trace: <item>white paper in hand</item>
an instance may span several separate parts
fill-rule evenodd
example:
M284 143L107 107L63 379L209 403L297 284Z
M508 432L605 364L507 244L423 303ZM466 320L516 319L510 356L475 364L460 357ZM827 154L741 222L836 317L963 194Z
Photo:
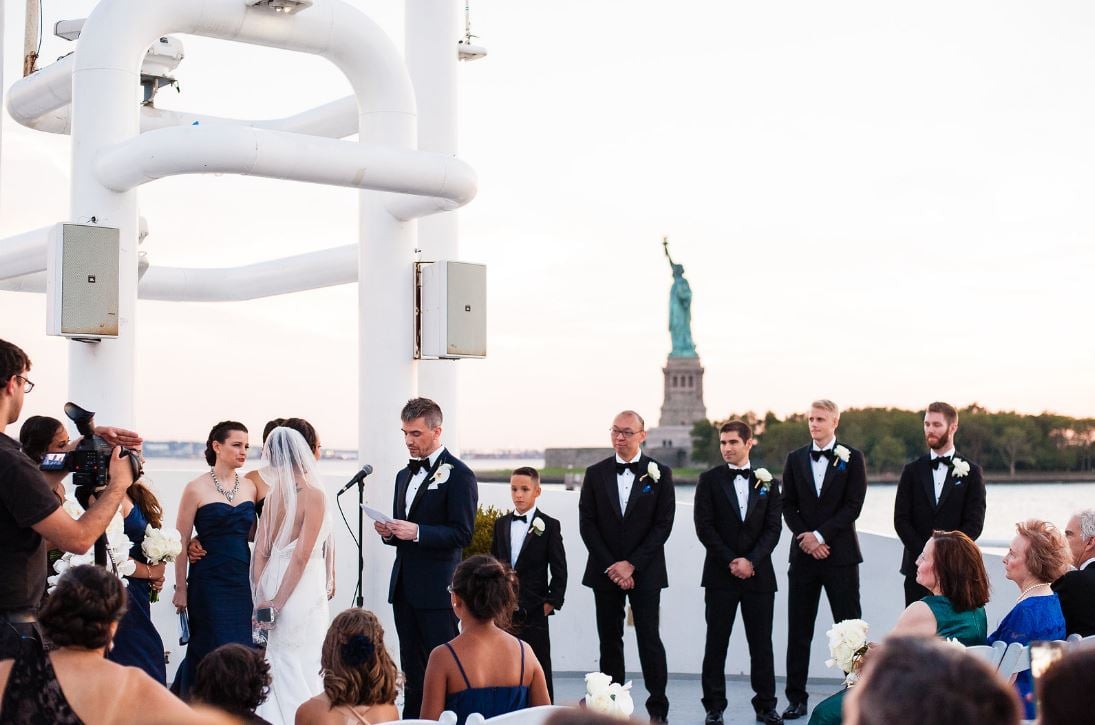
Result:
M362 508L366 515L373 520L383 524L389 523L395 520L383 512L362 503Z

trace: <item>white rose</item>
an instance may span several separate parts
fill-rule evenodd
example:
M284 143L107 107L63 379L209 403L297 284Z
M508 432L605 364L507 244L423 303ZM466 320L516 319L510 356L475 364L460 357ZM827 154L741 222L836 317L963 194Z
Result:
M755 470L754 474L756 478L759 482L767 484L771 482L773 478L772 474L765 468L759 468Z
M609 687L612 683L611 676L598 672L592 672L585 675L586 685L586 690L587 696L596 695L602 692L607 693Z
M837 458L841 461L845 463L849 462L850 456L850 450L842 445L837 445L834 449L834 453Z
M660 479L660 470L658 466L654 461L650 461L647 470L647 474L654 482L658 482Z
M968 475L971 469L970 464L964 460L955 457L952 462L953 468L953 473L956 478L960 478Z
M613 683L609 688L609 693L613 698L616 709L616 713L625 717L630 717L634 710L634 704L629 692L631 685L630 681L625 685L621 685L617 683Z
M530 528L537 532L542 534L545 530L545 524L541 518L537 517L533 521Z
M117 564L118 574L123 577L132 575L136 569L136 565L133 559L127 559L124 561Z
M449 478L450 472L453 467L451 464L446 463L441 465L437 470L430 481L440 484L444 484Z
M595 694L586 696L585 701L587 708L595 712L603 714L615 714L615 704L607 689L606 689Z

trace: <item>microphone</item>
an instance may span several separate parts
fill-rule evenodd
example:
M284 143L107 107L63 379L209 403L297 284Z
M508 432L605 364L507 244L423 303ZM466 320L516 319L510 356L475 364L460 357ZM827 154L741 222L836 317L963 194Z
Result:
M373 472L373 467L369 464L365 464L357 474L339 490L335 497L340 496L345 492L354 486L359 484L369 475Z

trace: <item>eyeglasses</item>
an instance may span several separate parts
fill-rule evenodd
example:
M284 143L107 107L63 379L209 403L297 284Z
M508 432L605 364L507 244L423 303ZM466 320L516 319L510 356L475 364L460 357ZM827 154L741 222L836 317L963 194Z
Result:
M24 384L24 393L30 393L34 389L35 385L32 381L24 377L19 375L14 376L17 380L21 380Z
M609 430L612 437L622 437L626 439L630 439L642 431L635 431L628 429L621 429L613 427Z

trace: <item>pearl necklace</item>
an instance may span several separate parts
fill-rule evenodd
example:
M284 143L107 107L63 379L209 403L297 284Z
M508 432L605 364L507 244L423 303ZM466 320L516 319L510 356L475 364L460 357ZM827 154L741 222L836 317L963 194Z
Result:
M235 483L231 491L226 491L221 485L215 473L215 469L211 467L209 472L214 483L215 489L226 498L229 503L231 503L238 492L240 483L239 479L238 472L234 472L235 479Z
M1023 600L1026 595L1035 588L1049 586L1049 583L1037 583L1027 588L1022 590L1020 595L1016 601L1016 604Z

